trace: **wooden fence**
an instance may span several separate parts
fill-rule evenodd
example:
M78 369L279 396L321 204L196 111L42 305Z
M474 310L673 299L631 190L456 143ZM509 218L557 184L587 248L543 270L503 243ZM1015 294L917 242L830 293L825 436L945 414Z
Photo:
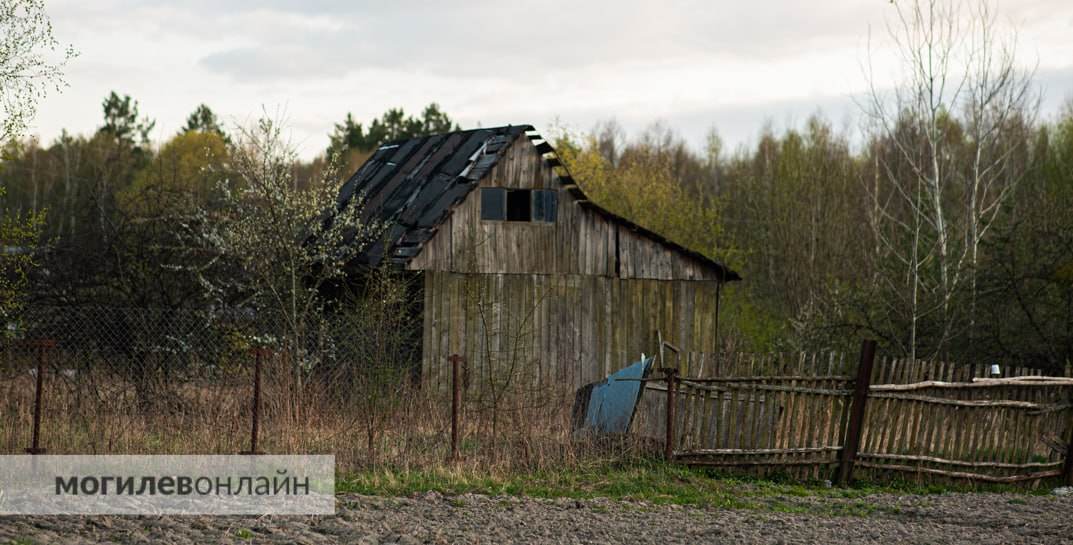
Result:
M674 375L655 373L647 383L630 431L662 441L672 430L671 456L692 465L745 469L759 475L779 473L802 479L851 479L853 475L871 480L944 478L1038 486L1044 479L1063 476L1068 483L1073 476L1073 464L1067 463L1073 426L1073 379L1047 378L1022 369L1001 369L999 378L984 378L991 368L864 358L854 365L838 354L781 356L777 355L738 357L719 365L698 354L677 359L671 353L662 363L675 371Z

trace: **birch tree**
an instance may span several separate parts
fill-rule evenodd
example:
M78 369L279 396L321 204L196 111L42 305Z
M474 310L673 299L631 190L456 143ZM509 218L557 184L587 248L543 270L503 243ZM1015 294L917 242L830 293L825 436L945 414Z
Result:
M52 33L52 27L41 0L0 0L0 109L3 113L0 119L0 142L19 137L36 113L38 103L50 88L59 89L63 85L62 68L68 59L75 55L73 48L68 47L56 58L50 59L50 54L56 51L58 44ZM3 211L7 207L0 206L0 319L5 319L18 308L27 282L29 270L37 264L32 251L38 244L44 217L44 210L38 210L35 202L32 210L24 215ZM0 201L6 193L6 187L0 187Z
M891 91L884 91L870 64L866 72L870 92L862 104L871 132L875 176L868 185L871 195L871 224L876 243L877 274L873 281L899 303L891 311L904 314L908 328L902 348L910 358L918 357L923 323L928 323L929 356L943 351L953 336L971 332L975 317L976 273L981 246L1024 172L1015 165L1027 145L1020 128L1031 124L1039 103L1031 82L1031 73L1017 64L1015 35L1003 32L992 4L984 0L970 4L936 0L918 0L908 4L896 3L886 30L900 61L901 78Z
M3 117L0 121L0 141L20 136L36 113L38 104L49 91L59 91L65 84L62 71L67 61L76 55L75 50L70 46L62 48L54 36L50 19L45 12L43 0L0 0L0 108L3 112Z

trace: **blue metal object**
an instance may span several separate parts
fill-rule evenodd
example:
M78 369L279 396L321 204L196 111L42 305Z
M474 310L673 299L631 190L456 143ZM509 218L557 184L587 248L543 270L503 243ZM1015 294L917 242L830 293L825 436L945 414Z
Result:
M649 374L654 358L648 357L632 364L610 375L603 381L586 385L578 391L574 409L575 420L575 428L587 429L597 433L610 434L623 434L627 433L644 385L641 380Z

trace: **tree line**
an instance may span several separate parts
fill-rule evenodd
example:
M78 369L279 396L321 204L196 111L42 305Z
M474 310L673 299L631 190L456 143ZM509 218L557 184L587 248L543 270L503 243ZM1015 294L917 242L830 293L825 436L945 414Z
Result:
M0 175L7 193L3 200L4 217L13 220L41 214L38 240L40 263L25 299L32 304L61 305L101 304L176 309L241 304L245 293L240 289L223 289L207 278L235 278L237 263L219 259L208 232L239 215L254 216L266 206L269 198L285 192L303 196L309 203L302 207L305 224L315 220L327 199L309 199L309 191L336 191L344 176L383 142L453 129L457 126L433 103L418 117L408 116L400 109L391 109L364 129L349 114L331 136L331 145L324 155L304 163L283 139L279 125L234 128L239 138L233 138L209 106L198 105L179 132L157 146L148 139L155 122L141 113L138 100L113 92L102 101L101 125L90 136L65 133L45 147L35 139L11 139L4 146ZM275 172L257 172L257 160L276 161ZM281 184L285 187L263 187L261 196L248 194L262 184ZM4 241L7 246L25 246L27 241ZM261 219L279 225L279 219Z
M869 91L859 100L863 134L837 130L821 114L783 132L764 127L755 144L727 152L714 129L700 153L686 144L673 130L658 124L630 139L616 123L605 123L586 134L562 134L557 146L594 200L724 262L743 272L744 282L728 290L730 299L725 318L732 330L727 342L751 350L852 348L861 335L880 339L885 349L905 357L1058 367L1073 359L1073 182L1073 100L1051 119L1038 119L1040 94L1031 71L1017 64L1014 35L1004 32L990 2L962 4L923 1L899 5L888 29L902 64L901 79L890 89L872 81L872 74L865 70Z
M1073 360L1073 169L1073 102L1047 120L1038 117L1038 96L1031 72L1020 67L985 2L959 11L944 2L900 5L891 32L902 50L906 76L890 91L876 84L861 102L863 134L837 129L819 113L798 126L778 130L764 126L753 143L728 150L713 128L701 149L690 145L672 128L658 123L632 136L611 120L583 133L559 133L556 150L591 197L616 212L737 269L745 280L729 288L722 318L726 348L747 350L852 349L861 335L880 339L885 349L903 356L1053 367ZM148 140L153 124L133 98L112 92L103 102L100 128L88 136L65 133L46 146L33 139L9 138L2 149L4 278L0 290L8 303L205 309L261 304L289 308L318 304L292 273L313 265L328 283L339 270L318 268L310 254L287 250L324 224L318 219L345 177L383 142L458 129L449 116L434 103L415 116L395 108L366 123L347 115L331 132L326 152L312 161L300 161L270 121L251 128L226 129L208 106L198 106L180 132L158 145ZM320 234L322 241L354 237L355 224Z

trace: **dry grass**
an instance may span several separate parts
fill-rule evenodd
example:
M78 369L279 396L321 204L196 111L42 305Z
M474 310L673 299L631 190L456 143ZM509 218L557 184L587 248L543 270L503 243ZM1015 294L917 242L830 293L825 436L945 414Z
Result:
M279 361L265 363L259 451L276 454L334 454L339 472L451 470L494 475L578 467L600 460L628 458L642 452L641 446L628 442L608 445L573 439L568 418L572 392L532 392L498 405L496 417L497 434L491 434L493 414L478 391L466 391L462 414L461 460L447 462L450 452L450 392L428 391L397 383L345 387L307 377L301 386ZM53 454L232 454L249 449L251 421L252 378L248 369L242 367L226 375L195 381L142 377L136 380L99 370L65 375L56 367L46 372L41 445ZM0 378L0 447L4 453L21 453L31 442L34 381L29 360L8 367ZM370 450L369 429L375 432Z

